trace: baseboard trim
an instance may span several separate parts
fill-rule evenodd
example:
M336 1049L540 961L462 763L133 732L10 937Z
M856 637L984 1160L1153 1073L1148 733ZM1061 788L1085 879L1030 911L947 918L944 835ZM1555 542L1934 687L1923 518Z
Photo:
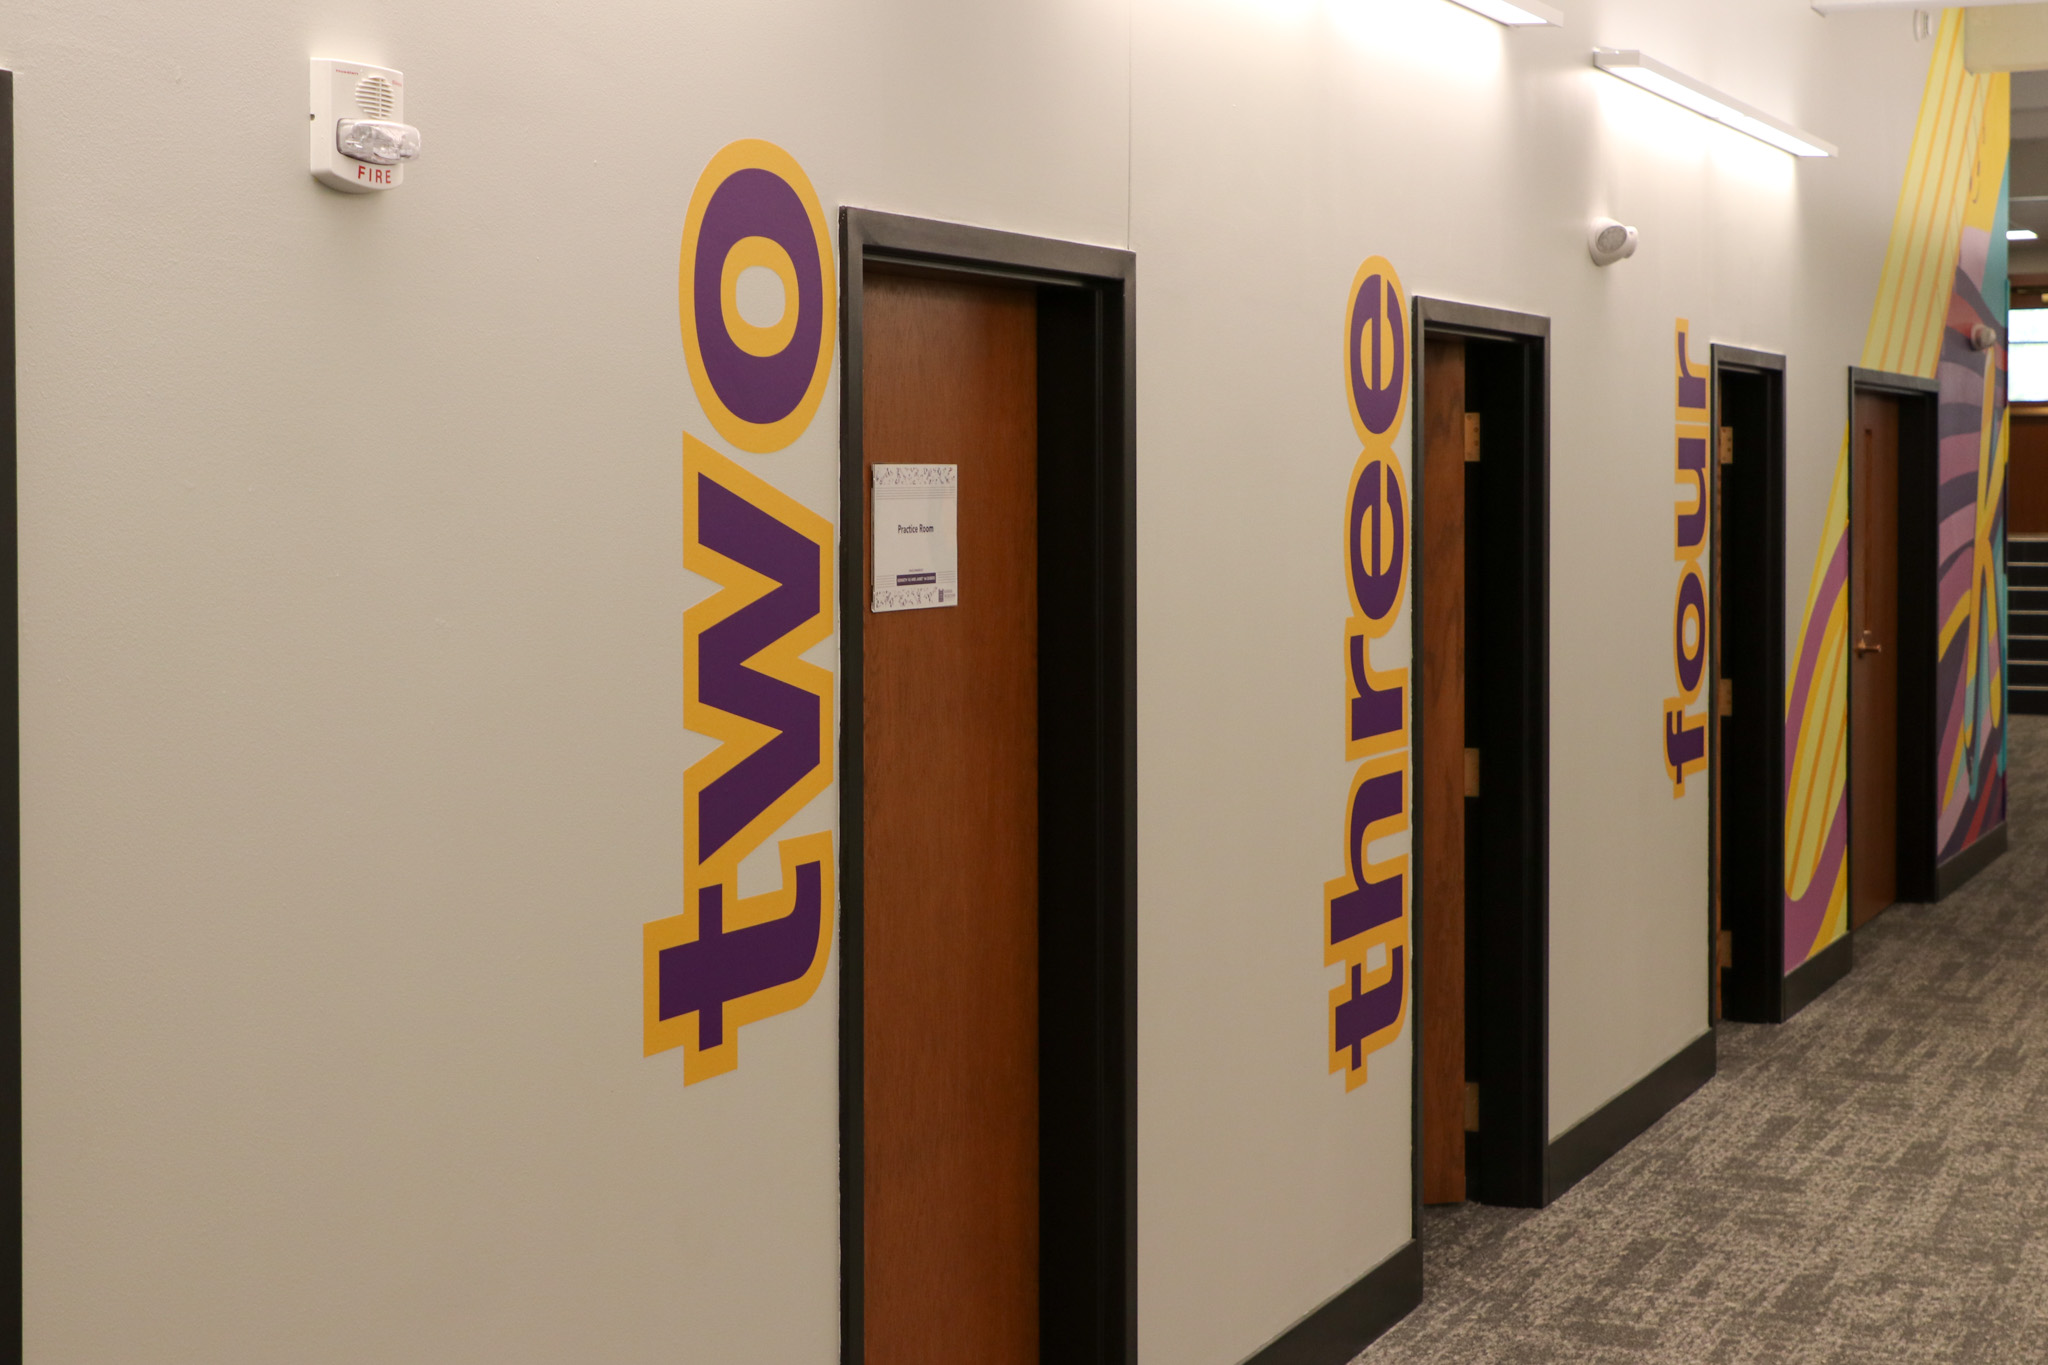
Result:
M1423 1259L1420 1241L1413 1239L1356 1282L1339 1293L1245 1361L1243 1365L1345 1365L1421 1303L1423 1295Z
M1936 867L1936 901L1945 899L1980 873L2008 850L2008 830L2006 822L2001 821L1999 825L1983 834L1975 842Z
M1545 1163L1546 1204L1555 1201L1709 1081L1716 1074L1716 1034L1710 1029L1660 1066L1548 1145Z
M1777 1022L1789 1020L1849 973L1853 965L1853 935L1845 933L1833 943L1786 975L1781 984L1781 1010Z

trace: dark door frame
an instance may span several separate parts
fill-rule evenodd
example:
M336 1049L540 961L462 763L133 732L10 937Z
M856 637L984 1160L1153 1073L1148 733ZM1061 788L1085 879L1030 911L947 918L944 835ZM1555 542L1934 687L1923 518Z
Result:
M1710 752L1721 756L1715 771L1723 785L1715 806L1718 815L1730 798L1762 813L1764 836L1759 846L1731 845L1717 828L1721 850L1709 896L1721 902L1724 925L1732 936L1733 960L1725 971L1719 968L1713 926L1709 927L1709 973L1720 975L1723 1017L1742 1021L1783 1022L1849 969L1847 940L1786 977L1784 958L1784 895L1783 891L1785 775L1783 762L1786 588L1785 509L1786 393L1784 355L1716 344L1711 349L1714 440L1730 422L1723 381L1727 375L1761 384L1762 412L1755 416L1747 449L1737 455L1736 469L1760 461L1762 472L1744 519L1763 562L1763 580L1753 610L1754 651L1760 658L1753 678L1737 679L1736 708L1763 704L1770 709L1774 778L1760 791L1729 779L1719 698L1726 660L1724 509L1727 494L1715 498L1710 509L1718 551L1713 567L1716 637L1711 655ZM1759 894L1754 903L1726 897L1723 872L1731 857L1754 857Z
M1480 802L1494 804L1484 827L1497 836L1469 866L1500 877L1500 881L1467 881L1467 1075L1480 1086L1479 1128L1467 1135L1468 1196L1486 1203L1538 1208L1547 1203L1548 1095L1549 576L1549 320L1545 317L1418 296L1413 300L1413 424L1425 410L1421 356L1430 337L1459 337L1467 342L1467 410L1480 412L1483 445L1518 464L1513 497L1496 488L1491 498L1467 502L1468 548L1467 610L1482 601L1504 608L1504 632L1485 632L1520 665L1513 669L1468 670L1468 740L1484 754ZM1422 917L1429 913L1418 877L1412 880L1414 981L1412 1178L1414 1237L1421 1239ZM1412 669L1421 666L1423 581L1420 533L1410 536ZM1409 479L1412 526L1423 525L1419 433ZM1419 706L1412 706L1411 751L1418 767L1427 742ZM1411 803L1411 846L1422 849L1421 811ZM1472 342L1490 347L1475 383ZM1468 661L1478 634L1468 628ZM1505 730L1511 742L1488 742Z
M1936 900L1935 679L1937 660L1937 568L1939 505L1938 418L1940 386L1934 379L1853 367L1848 371L1848 577L1845 598L1850 635L1858 618L1855 584L1857 458L1855 436L1855 400L1860 392L1896 397L1899 406L1898 645L1897 753L1898 757L1897 884L1900 901ZM1852 820L1855 797L1854 690L1845 668L1845 819ZM1851 847L1845 868L1847 900L1853 912L1855 860Z
M1136 1146L1135 257L1129 251L842 207L839 826L842 1361L864 1365L863 639L868 606L863 451L863 304L865 271L872 268L1031 285L1038 298L1040 600L1061 603L1040 620L1040 1358L1069 1365L1128 1365L1136 1359Z

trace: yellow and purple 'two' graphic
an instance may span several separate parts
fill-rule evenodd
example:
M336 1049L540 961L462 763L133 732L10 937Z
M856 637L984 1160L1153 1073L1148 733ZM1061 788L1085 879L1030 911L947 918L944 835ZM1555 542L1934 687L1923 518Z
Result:
M1392 444L1406 404L1409 356L1405 327L1405 297L1391 264L1375 256L1358 269L1348 298L1344 355L1346 390L1354 425L1364 447L1353 468L1347 499L1344 547L1351 611L1345 633L1345 759L1356 762L1345 817L1345 874L1325 884L1326 965L1342 965L1346 980L1330 994L1329 1070L1345 1074L1347 1091L1366 1083L1368 1057L1397 1039L1406 1016L1409 933L1408 854L1369 861L1371 844L1407 830L1409 723L1408 668L1374 669L1370 649L1392 629L1405 596L1409 510L1403 470Z
M738 896L738 865L830 784L834 676L800 657L832 631L832 524L686 432L683 439L684 566L718 584L718 591L684 613L684 721L687 728L721 743L685 773L684 912L643 926L644 1053L683 1048L686 1085L735 1068L740 1026L802 1005L814 994L829 957L835 895L830 831L779 840L781 887L753 897ZM679 299L684 348L694 389L713 428L736 448L759 455L783 449L808 427L824 391L834 344L836 289L829 231L807 176L788 154L770 143L742 140L718 152L699 179L687 215L681 255ZM750 324L736 304L739 276L753 266L771 270L783 284L784 312L773 325Z
M1677 695L1664 701L1662 711L1662 760L1676 800L1686 794L1686 776L1704 769L1707 763L1707 717L1703 707L1696 715L1689 711L1700 698L1705 678L1709 634L1707 584L1698 558L1707 547L1711 482L1709 475L1709 385L1705 369L1697 369L1688 357L1689 323L1681 318L1676 325L1676 373L1675 480L1680 489L1674 516L1674 558L1679 565L1672 631L1673 658Z

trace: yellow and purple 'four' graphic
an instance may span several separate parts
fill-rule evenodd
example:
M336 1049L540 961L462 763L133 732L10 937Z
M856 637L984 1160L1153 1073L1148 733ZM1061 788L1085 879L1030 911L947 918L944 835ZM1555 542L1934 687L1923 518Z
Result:
M1689 323L1681 318L1676 325L1676 379L1675 478L1680 490L1674 516L1674 558L1679 565L1672 631L1673 658L1677 695L1664 701L1662 711L1663 765L1676 799L1686 796L1686 778L1707 766L1707 717L1703 708L1696 716L1688 711L1699 701L1705 680L1709 633L1707 585L1699 560L1707 545L1712 481L1709 477L1709 383L1705 368L1696 368L1688 358Z

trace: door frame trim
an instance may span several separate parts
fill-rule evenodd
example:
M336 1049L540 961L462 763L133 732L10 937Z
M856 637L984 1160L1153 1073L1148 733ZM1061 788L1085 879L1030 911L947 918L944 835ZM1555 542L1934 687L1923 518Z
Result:
M1082 961L1041 953L1041 991L1088 1002L1049 1029L1040 1009L1041 1358L1083 1365L1129 1365L1136 1360L1136 679L1135 254L1123 249L1063 241L847 206L841 209L839 768L841 1358L845 1365L865 1365L864 1308L863 640L867 607L862 330L865 271L870 267L1040 287L1040 450L1054 427L1068 450L1089 449L1088 516L1059 558L1081 566L1092 591L1062 610L1075 629L1051 640L1040 624L1041 677L1053 656L1085 696L1082 719L1063 709L1061 769L1079 771L1085 838L1047 840L1041 815L1041 897L1054 874L1093 903L1095 913L1075 936ZM1048 350L1049 299L1056 300L1061 353ZM1046 1057L1066 1053L1081 1061L1048 1078ZM1048 366L1047 360L1086 348L1089 363ZM1048 728L1041 723L1041 774L1047 771ZM1041 457L1041 536L1043 544L1046 462ZM1041 555L1041 596L1049 557Z
M1499 1089L1483 1090L1485 1113L1511 1113L1510 1135L1500 1146L1484 1145L1468 1161L1468 1199L1538 1208L1547 1202L1549 1015L1548 1008L1550 712L1550 319L1544 316L1417 295L1413 298L1410 487L1412 527L1422 526L1420 413L1425 412L1422 357L1430 334L1517 345L1537 352L1522 434L1528 442L1524 473L1526 568L1534 572L1519 608L1528 647L1521 682L1524 839L1532 866L1525 869L1523 901L1516 916L1524 950L1512 970L1511 990L1478 1001L1490 1021L1488 1031L1506 1030L1514 1062L1505 1078L1509 1101L1503 1105ZM1413 1237L1422 1239L1422 933L1411 932L1414 1027L1409 1030L1412 1061L1411 1162ZM1423 582L1420 530L1409 536L1411 670L1421 667ZM1411 704L1411 750L1419 764L1427 741L1419 707ZM1411 886L1411 914L1417 927L1427 912L1419 876ZM1419 802L1410 799L1411 846L1423 847ZM1499 1087L1500 1080L1487 1075L1481 1084ZM1475 1003L1468 987L1467 1021Z
M1936 818L1933 801L1935 737L1933 720L1936 611L1935 552L1938 530L1938 416L1940 385L1936 379L1850 366L1847 378L1847 551L1850 559L1843 599L1851 629L1857 617L1855 585L1856 519L1855 401L1860 392L1899 398L1899 484L1901 492L1897 550L1899 652L1896 739L1899 796L1895 837L1899 901L1932 901L1935 892ZM1844 817L1851 832L1845 867L1845 934L1854 935L1855 862L1853 839L1856 788L1854 687L1845 656ZM1916 501L1907 492L1922 483L1927 496ZM1845 633L1844 653L1852 647Z
M1710 346L1712 442L1717 445L1723 418L1721 377L1725 371L1761 376L1774 388L1775 407L1767 437L1767 495L1762 540L1768 560L1764 598L1765 689L1779 721L1774 731L1778 774L1766 799L1771 840L1762 860L1774 870L1783 866L1785 795L1783 748L1787 648L1785 638L1787 562L1786 539L1787 364L1785 355L1714 343ZM1735 967L1720 981L1722 1017L1741 1020L1763 1016L1766 1022L1781 1022L1794 1012L1786 986L1783 935L1785 909L1781 875L1774 874L1763 927L1768 979L1747 996L1741 987L1756 986ZM1711 655L1710 751L1718 755L1723 736L1718 700L1724 657L1723 643L1717 636ZM1710 877L1708 970L1710 993L1720 970L1712 920L1712 899L1721 893L1722 867L1716 862ZM1723 564L1717 559L1713 567L1715 616L1725 629L1721 602ZM1714 535L1722 529L1723 507L1717 497L1710 508ZM1740 984L1730 990L1730 977Z

